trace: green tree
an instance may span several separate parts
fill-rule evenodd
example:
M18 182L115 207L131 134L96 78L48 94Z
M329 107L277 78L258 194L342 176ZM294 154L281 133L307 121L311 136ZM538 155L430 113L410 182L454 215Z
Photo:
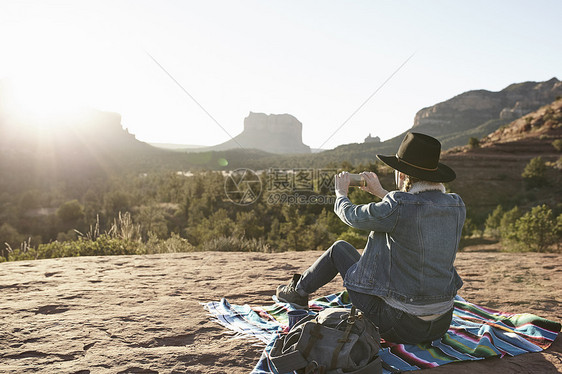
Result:
M307 217L304 215L299 213L295 205L283 205L282 212L285 222L280 223L280 235L284 240L278 244L282 250L299 251L311 249L306 247L306 241L303 235L304 230L307 228Z
M219 209L208 218L203 218L201 222L194 226L189 226L186 230L187 237L189 242L199 246L212 239L220 237L242 236L242 232L237 227L234 221L228 217L227 211L224 209Z
M154 204L140 207L138 211L135 215L135 222L140 225L141 233L144 240L147 240L150 232L159 238L164 240L168 235L168 230L164 212L164 209Z
M526 166L522 174L521 174L529 188L545 186L547 184L546 173L546 164L540 156L531 159Z
M81 204L76 200L72 200L64 203L60 205L56 212L57 218L65 225L69 225L76 224L80 220L84 219L84 210Z
M282 206L280 214L282 215L279 225L279 240L277 246L280 251L290 250L291 251L296 251L320 249L326 249L331 243L335 237L329 230L329 216L334 215L323 210L319 213L308 213L309 210L315 211L317 207L312 208L308 205L301 205L287 204Z
M85 222L90 223L95 222L98 216L102 213L103 203L103 195L97 191L93 189L89 189L83 196L81 200L84 202L84 218Z
M114 218L118 216L119 212L126 212L130 210L131 204L131 197L128 193L121 191L117 190L113 190L104 196L104 207L105 213L108 218Z
M352 164L348 161L342 161L340 165L340 168L344 171L353 172L354 170L354 168Z
M517 220L514 225L515 233L514 238L521 248L537 252L544 252L551 245L559 242L561 238L561 229L559 226L560 219L555 219L552 210L543 204L535 207Z
M39 208L41 204L40 203L40 197L39 199L40 192L37 190L26 190L21 196L19 202L19 211L24 214L27 210Z
M255 210L244 212L237 212L235 221L238 229L242 234L246 238L259 238L263 236L264 232L264 227L261 221L257 215Z
M328 231L328 215L334 213L328 212L324 209L320 214L315 217L314 223L308 225L308 228L303 229L304 241L304 247L311 250L324 250L328 248L334 241L335 235Z
M15 248L19 248L20 243L24 241L24 236L19 233L14 227L7 223L5 223L0 226L0 256L8 260L8 255L9 251L7 247Z

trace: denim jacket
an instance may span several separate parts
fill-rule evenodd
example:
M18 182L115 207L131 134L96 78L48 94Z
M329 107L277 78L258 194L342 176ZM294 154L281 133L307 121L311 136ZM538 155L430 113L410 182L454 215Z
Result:
M466 214L464 203L458 194L423 189L417 193L394 191L389 193L378 203L355 205L345 196L340 196L336 199L334 210L343 222L354 228L370 231L367 243L360 260L349 269L344 278L344 286L355 291L385 297L389 297L405 303L423 305L451 300L463 283L453 265L458 247Z

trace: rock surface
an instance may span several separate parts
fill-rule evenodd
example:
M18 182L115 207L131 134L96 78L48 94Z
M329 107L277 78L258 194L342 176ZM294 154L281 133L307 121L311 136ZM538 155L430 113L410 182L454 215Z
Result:
M140 256L86 257L0 263L0 373L248 373L257 361L263 347L243 339L235 339L218 323L211 321L200 303L219 300L222 296L235 304L266 305L272 303L271 296L277 285L286 283L293 273L301 272L319 256L319 251L268 254L203 252ZM471 302L508 312L529 312L558 321L562 320L561 298L562 254L516 253L498 253L493 246L470 247L472 251L459 253L455 264L466 284L459 294ZM526 354L516 357L448 365L418 373L554 373L562 371L562 346L560 336L552 347L543 352ZM316 294L326 294L342 290L339 277Z

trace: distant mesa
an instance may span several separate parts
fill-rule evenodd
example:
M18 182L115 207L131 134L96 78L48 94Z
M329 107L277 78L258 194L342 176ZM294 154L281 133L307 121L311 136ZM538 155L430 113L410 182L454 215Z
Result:
M232 139L218 145L201 149L197 149L197 151L207 151L211 150L218 151L233 149L257 149L272 153L282 154L311 153L310 147L302 143L302 123L293 116L289 114L267 114L250 112L248 116L244 119L244 131Z
M373 137L372 138L371 133L369 133L369 135L364 139L364 143L379 143L381 142L380 137L377 136Z

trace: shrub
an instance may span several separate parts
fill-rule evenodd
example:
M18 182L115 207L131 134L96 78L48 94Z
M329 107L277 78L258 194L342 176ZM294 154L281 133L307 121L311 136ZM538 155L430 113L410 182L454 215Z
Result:
M522 214L519 208L516 205L514 208L504 213L500 221L499 230L502 241L507 242L515 238L515 230L514 225L517 220Z
M137 252L139 254L173 253L182 252L192 252L198 250L186 239L182 238L178 235L174 233L171 234L171 237L165 240L159 239L155 233L149 233L147 243L143 244Z
M355 230L356 229L349 228L349 229L338 236L337 240L343 240L349 243L355 247L356 248L361 249L359 248L364 248L366 244L366 236L363 234Z
M491 214L490 213L486 219L484 233L485 235L499 240L501 236L500 229L501 220L505 212L502 206L498 205Z
M78 236L77 231L75 230L70 230L66 232L60 232L57 234L57 238L56 240L60 242L67 241L73 241L77 240Z
M29 248L26 250L14 250L10 255L10 260L20 260L43 259L62 257L93 256L116 255L127 255L136 254L140 246L140 242L114 238L106 234L102 234L95 240L90 240L80 239L75 241L63 242L56 241L46 244L41 244L34 248Z
M112 238L141 242L141 230L140 225L134 224L129 212L122 213L118 211L118 217L114 219L113 224L106 234Z
M474 221L470 218L466 218L462 229L461 237L464 238L469 238L480 233L481 234L480 230L478 228L477 224L473 222Z
M549 248L552 244L559 243L562 235L562 220L560 216L555 220L552 210L543 204L535 207L517 220L514 225L515 232L514 238L520 248L537 252L543 252Z
M480 144L479 139L474 137L470 137L468 143L468 144L471 149L478 148L479 148Z
M562 156L561 155L555 163L554 166L556 169L562 170Z
M557 139L553 141L552 144L557 151L562 152L562 139Z
M116 237L106 233L100 235L95 239L89 239L82 237L72 241L56 241L46 244L40 244L36 248L32 248L29 242L23 242L19 249L14 250L9 253L8 260L12 261L19 260L27 260L66 257L91 256L124 255L130 255L183 252L191 252L197 249L186 240L173 233L170 238L164 240L158 239L153 233L149 234L149 239L147 243L143 244L137 240L132 240ZM250 250L253 250L259 246L251 242L254 246L249 246ZM263 245L260 250L267 251L268 246Z
M202 244L202 249L205 251L214 251L237 252L272 252L271 247L261 239L253 239L255 238L248 239L241 237L231 236L229 237L217 237L207 241Z
M521 175L524 179L528 187L541 187L547 185L546 172L546 164L540 156L530 160L528 164L525 167L524 171Z

